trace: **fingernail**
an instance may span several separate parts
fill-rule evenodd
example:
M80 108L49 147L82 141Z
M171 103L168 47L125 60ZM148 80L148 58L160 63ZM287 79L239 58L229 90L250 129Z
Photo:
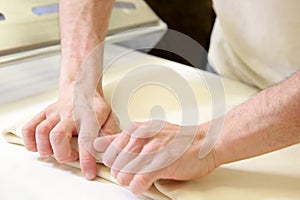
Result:
M92 172L88 171L84 173L84 177L89 180L93 180L95 178L95 174Z
M40 154L41 159L42 158L45 158L51 156L53 154L47 153L44 153Z
M37 152L37 148L34 146L30 147L26 147L28 151L35 152Z

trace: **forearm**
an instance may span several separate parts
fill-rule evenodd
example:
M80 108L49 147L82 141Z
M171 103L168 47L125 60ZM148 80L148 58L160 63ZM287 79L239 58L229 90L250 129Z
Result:
M276 150L296 144L300 142L300 71L281 84L280 84L265 90L226 114L224 126L220 137L215 147L217 165L231 162L256 156Z
M75 81L78 72L82 63L95 47L103 42L105 38L109 21L110 14L115 0L77 0L73 1L67 0L59 0L59 14L61 42L61 67L60 90L63 90ZM94 74L91 69L90 76Z

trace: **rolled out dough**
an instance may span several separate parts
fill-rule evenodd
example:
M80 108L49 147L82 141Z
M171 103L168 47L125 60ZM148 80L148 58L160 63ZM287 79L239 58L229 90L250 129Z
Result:
M201 199L217 200L220 199L247 199L251 200L255 199L260 200L296 200L300 199L300 173L299 169L300 163L299 158L300 144L292 147L276 152L249 160L239 162L219 168L209 175L195 180L189 181L158 180L153 185L144 195L152 199L196 200ZM20 124L16 124L12 127L7 127L6 131L1 132L5 140L11 143L19 145L23 145L23 139L14 133ZM113 183L118 184L114 178L110 174L110 170L102 164L98 163L98 176L107 180ZM66 164L76 168L80 168L78 161ZM76 138L73 138L73 144L76 144Z

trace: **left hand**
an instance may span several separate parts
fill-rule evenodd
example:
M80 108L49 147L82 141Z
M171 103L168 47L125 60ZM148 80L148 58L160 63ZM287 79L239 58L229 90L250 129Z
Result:
M207 124L196 126L180 126L161 121L152 121L147 123L133 123L125 130L119 134L97 138L94 143L94 147L97 151L104 152L103 162L106 166L111 167L111 173L121 185L128 186L133 193L140 194L147 190L153 182L159 179L190 180L206 175L213 171L217 166L214 159L215 155L214 149L203 158L199 160L199 154L207 132Z
M95 178L97 172L96 161L93 154L93 141L98 135L100 127L101 129L101 134L106 135L116 133L119 129L117 123L114 119L110 106L105 101L101 95L97 93L92 101L95 105L90 105L89 101L85 99L73 106L73 92L69 92L74 90L72 89L68 90L64 90L64 96L60 98L54 103L43 110L23 127L22 132L25 146L29 151L38 152L43 157L54 155L57 161L61 163L65 163L77 160L79 156L81 168L85 177L90 180ZM71 137L78 134L78 140L79 152L72 148L71 143ZM76 109L76 116L74 113L74 109Z

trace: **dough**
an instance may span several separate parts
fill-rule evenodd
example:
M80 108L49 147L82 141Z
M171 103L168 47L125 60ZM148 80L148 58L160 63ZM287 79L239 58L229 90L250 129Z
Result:
M19 145L24 145L23 139L19 136L18 135L20 134L16 134L12 133L15 131L6 131L2 132L2 135L6 141L12 144ZM99 162L97 167L98 169L97 176L116 184L118 184L116 180L110 175L110 170L102 164L100 163ZM170 199L165 196L165 195L161 193L153 186L143 195L152 199ZM65 164L79 169L80 169L80 165L78 161L74 162L67 163ZM78 149L77 144L77 138L75 137L73 138L72 139L72 146L76 149Z
M26 117L22 119L24 120L18 120L18 123L21 123L19 124L15 124L7 129L2 131L2 135L4 139L8 142L12 144L19 145L24 145L23 139L20 136L20 132L17 132L18 128L20 131L19 127L22 127L24 123L26 123L28 118ZM110 170L102 164L98 162L97 167L98 169L97 176L116 184L118 184L116 180L110 175ZM152 199L170 199L165 196L165 195L161 193L153 186L143 195ZM80 165L78 161L74 162L67 163L65 164L79 169L80 169ZM73 137L71 142L74 149L78 149L77 142L77 138Z
M300 162L298 158L300 151L300 144L296 146L260 157L240 162L222 167L216 170L210 175L195 180L187 181L158 180L144 195L152 199L196 200L203 199L217 200L222 199L247 199L251 200L255 199L259 200L280 199L296 200L300 199L300 174L299 170ZM23 145L23 140L18 135L13 133L18 126L16 125L11 128L7 128L6 131L2 131L2 136L10 143L19 145ZM98 166L98 176L118 185L115 179L111 176L108 168L99 163ZM71 167L79 168L79 162L66 163ZM73 144L76 144L76 140L74 137Z

